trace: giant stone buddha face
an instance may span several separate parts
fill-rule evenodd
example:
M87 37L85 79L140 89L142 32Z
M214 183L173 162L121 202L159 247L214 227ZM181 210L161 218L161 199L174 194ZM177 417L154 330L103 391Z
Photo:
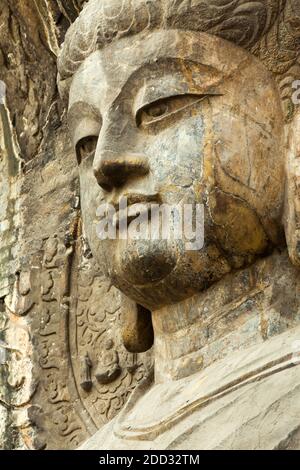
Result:
M94 256L110 278L113 284L136 302L151 310L189 297L219 280L230 271L244 267L269 252L277 244L281 234L281 216L284 188L283 122L280 98L271 75L260 62L242 49L222 39L202 33L170 29L143 32L116 40L88 56L73 76L69 101L69 124L78 161L81 185L81 201L84 225ZM175 205L204 204L204 246L197 250L188 250L184 239L170 240L152 240L142 235L137 239L99 239L97 209L103 203L109 203L117 210L123 197L127 198L129 209L134 203Z

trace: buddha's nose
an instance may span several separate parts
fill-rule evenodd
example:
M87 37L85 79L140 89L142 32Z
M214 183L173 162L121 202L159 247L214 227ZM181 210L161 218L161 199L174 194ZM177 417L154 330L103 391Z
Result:
M130 179L134 179L149 174L149 165L148 158L142 154L131 152L126 153L111 151L113 150L100 150L95 157L93 169L94 169L94 174L99 185L106 191L110 191L117 187L123 186Z

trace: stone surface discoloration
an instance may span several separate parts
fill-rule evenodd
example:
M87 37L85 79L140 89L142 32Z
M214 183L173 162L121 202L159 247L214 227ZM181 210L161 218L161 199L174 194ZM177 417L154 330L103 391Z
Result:
M0 449L74 449L85 443L82 448L107 449L299 449L299 305L299 111L292 99L292 82L300 77L300 0L249 1L245 0L100 0L0 0L0 78L6 85L6 98L1 100L0 139L1 196L0 205ZM202 251L187 251L184 244L149 243L144 240L100 243L94 229L96 208L103 200L117 204L122 194L132 195L131 202L204 203L205 243Z
M289 447L288 438L296 433L300 421L290 409L299 392L297 375L299 366L293 347L299 331L298 211L298 114L285 87L299 66L299 19L291 21L291 14L300 11L300 1L238 2L132 1L125 3L120 0L98 2L90 0L67 34L58 62L60 94L69 100L68 121L79 168L83 227L100 267L115 287L138 305L124 317L123 338L128 348L140 347L138 318L147 311L152 313L151 345L154 331L154 377L149 376L135 391L119 415L83 445L82 449L222 449L271 449ZM129 205L138 199L138 202L167 204L202 203L204 208L205 241L202 250L188 251L183 239L170 242L141 238L100 240L95 230L95 213L102 200L120 209L123 196L129 198ZM277 380L284 381L280 393L265 393ZM110 354L109 359L110 369L116 367L117 357ZM275 425L270 431L267 415ZM263 432L253 434L252 425Z
M71 449L76 447L116 414L150 365L140 355L129 355L122 344L120 332L118 337L119 294L113 291L97 269L82 231L79 204L78 174L67 132L63 108L59 102L56 87L56 55L67 28L76 18L84 3L80 1L50 1L22 2L2 1L0 7L0 78L6 85L6 100L1 99L0 143L1 191L0 208L1 239L0 290L0 355L1 359L0 372L0 449ZM113 340L113 353L119 357L118 375L111 377L110 383L103 385L96 378L97 367L105 351L104 343ZM87 390L81 387L83 357L90 356L91 369L83 372L92 380Z

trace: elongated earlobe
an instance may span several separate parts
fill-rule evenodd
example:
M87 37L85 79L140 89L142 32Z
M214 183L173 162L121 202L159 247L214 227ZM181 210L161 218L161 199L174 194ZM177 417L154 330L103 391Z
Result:
M293 264L300 268L300 111L298 111L297 115L289 126L287 140L288 149L287 154L287 162L286 169L287 173L286 190L285 210L284 215L284 222L287 244L290 258Z
M127 298L123 297L121 318L122 320L122 337L125 348L132 353L142 353L148 351L153 346L154 336L152 323L151 312Z

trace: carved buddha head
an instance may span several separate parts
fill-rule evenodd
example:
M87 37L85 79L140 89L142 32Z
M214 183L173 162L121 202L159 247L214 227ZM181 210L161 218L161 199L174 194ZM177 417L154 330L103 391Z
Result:
M151 310L185 299L206 288L233 270L247 266L285 242L283 221L286 179L286 146L285 111L280 88L274 78L276 59L272 45L266 50L263 42L268 33L275 40L274 28L282 27L279 18L286 1L270 0L261 2L208 0L189 2L181 0L90 0L68 33L59 60L59 82L61 93L69 94L69 125L78 162L81 186L81 201L84 226L93 254L117 288L137 303ZM177 205L200 204L204 205L204 246L199 250L187 250L185 240L114 239L100 240L97 234L97 209L104 201L117 208L123 196L127 198L129 206L136 203ZM294 8L296 0L289 2L289 8ZM266 64L257 58L249 50L265 60ZM291 65L296 52L291 50Z

